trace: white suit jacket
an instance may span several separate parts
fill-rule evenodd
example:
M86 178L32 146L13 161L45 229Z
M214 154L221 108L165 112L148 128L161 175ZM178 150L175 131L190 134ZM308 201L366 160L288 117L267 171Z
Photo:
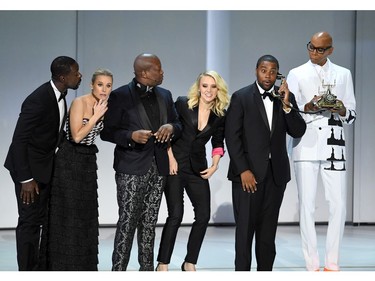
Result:
M342 101L347 110L345 118L336 114L332 114L328 111L318 114L302 114L307 124L306 132L302 138L293 140L293 144L292 157L294 161L302 161L328 160L336 163L336 169L345 169L345 162L346 158L344 128L343 124L352 124L356 118L356 114L355 110L356 104L352 78L350 70L334 64L328 59L326 63L323 67L313 64L309 61L302 65L291 70L287 77L287 81L290 91L294 93L299 109L304 111L304 105L310 101L316 95L321 95L324 88L322 85L332 84L331 91L338 99Z

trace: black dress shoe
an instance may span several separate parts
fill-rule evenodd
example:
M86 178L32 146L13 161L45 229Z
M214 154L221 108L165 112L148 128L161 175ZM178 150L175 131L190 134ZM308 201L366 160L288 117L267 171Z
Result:
M183 262L181 266L181 270L184 271L186 271L184 265L185 267L185 262Z

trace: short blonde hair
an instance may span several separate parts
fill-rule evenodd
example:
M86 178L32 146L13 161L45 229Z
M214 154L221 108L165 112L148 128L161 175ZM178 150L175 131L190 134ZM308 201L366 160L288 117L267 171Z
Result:
M111 77L113 81L113 75L111 71L107 69L103 68L99 68L93 73L92 77L91 82L94 83L97 77L102 75Z

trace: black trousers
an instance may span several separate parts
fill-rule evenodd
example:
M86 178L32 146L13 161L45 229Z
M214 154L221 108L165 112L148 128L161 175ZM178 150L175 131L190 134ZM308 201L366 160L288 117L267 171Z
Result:
M184 209L184 191L185 189L194 209L194 220L187 243L187 253L185 259L186 262L196 264L198 259L199 254L205 235L210 217L210 189L208 180L203 179L196 175L180 172L176 175L167 177L167 182L164 193L165 195L168 211L168 216L162 231L161 241L157 258L157 261L162 263L169 264L170 262L178 230L182 222Z
M17 258L19 271L26 271L39 270L39 258L41 231L44 224L46 223L48 210L48 203L50 191L50 185L38 183L39 189L39 195L36 196L34 203L28 204L23 204L21 197L20 199L21 185L22 184L15 181L15 191L17 199L19 217L16 229L16 236Z
M271 164L269 164L267 174L265 180L257 185L257 191L254 193L249 193L242 189L241 183L233 182L232 185L233 207L236 226L235 233L235 271L250 271L252 259L252 242L255 234L255 252L258 271L272 271L274 261L276 254L276 250L275 241L279 212L283 198L286 185L279 186L274 183Z

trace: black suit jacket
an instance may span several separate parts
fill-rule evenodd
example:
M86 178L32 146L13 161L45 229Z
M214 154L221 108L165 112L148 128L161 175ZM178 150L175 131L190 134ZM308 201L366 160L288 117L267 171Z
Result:
M111 93L108 101L108 109L104 117L104 127L100 135L102 140L111 142L116 144L114 155L114 162L113 166L116 172L137 175L145 175L151 166L153 156L155 156L160 175L169 175L169 162L167 152L167 143L162 143L156 142L154 137L150 138L146 144L139 144L134 142L131 138L132 132L141 129L152 130L152 126L139 95L136 91L134 80L132 82L117 89ZM173 138L179 138L182 128L175 108L172 96L170 91L160 87L154 87L153 90L156 95L159 107L160 115L160 126L169 123L174 127L174 134Z
M49 183L51 179L55 153L59 140L63 137L64 131L59 128L60 119L59 114L59 110L55 94L50 82L46 82L38 88L26 98L22 105L21 110L16 126L10 147L4 165L11 173L14 180L18 182L34 178L37 182Z
M230 161L228 173L228 179L232 181L240 182L240 174L247 169L253 172L258 183L262 182L266 175L269 158L271 154L271 162L273 169L275 183L279 185L285 184L291 179L289 161L286 145L286 133L294 138L298 138L302 137L306 129L306 123L298 112L294 110L287 114L283 111L281 100L275 99L273 103L273 114L272 127L270 129L264 105L256 83L236 91L232 96L226 119L225 135L228 152L230 157ZM289 96L294 108L298 108L293 93ZM279 88L275 86L275 92Z
M181 122L183 126L183 131L181 137L175 141L172 145L174 155L179 165L179 170L191 170L199 176L201 171L207 169L206 147L206 143L211 139L212 148L220 147L224 148L224 137L225 117L219 117L211 111L207 125L202 131L198 131L198 107L189 110L187 103L188 101L187 97L179 97L176 101L175 105Z

